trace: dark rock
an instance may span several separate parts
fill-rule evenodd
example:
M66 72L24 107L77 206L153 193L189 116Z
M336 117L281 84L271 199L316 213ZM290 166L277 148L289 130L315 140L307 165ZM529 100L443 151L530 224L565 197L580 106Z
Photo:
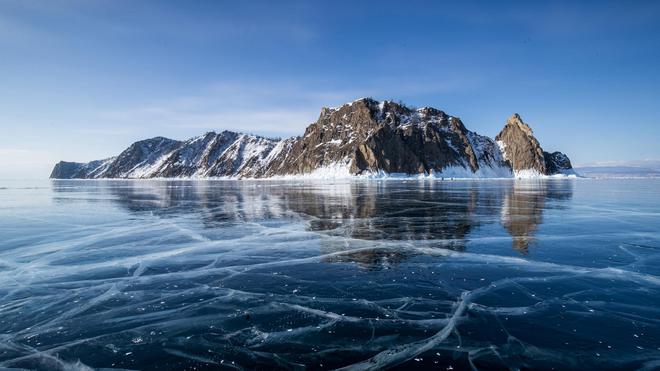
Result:
M324 108L318 120L307 128L304 135L291 141L289 145L290 150L279 153L268 166L264 176L309 173L321 167L340 163L347 166L351 174L361 174L378 172L414 174L440 172L449 167L463 167L475 172L482 166L504 166L496 153L483 153L483 148L474 148L474 140L480 144L490 142L490 151L497 150L491 139L469 132L460 120L434 108L424 108L417 110L389 101L380 103L367 97L334 109Z
M564 154L557 151L552 153L544 152L544 156L546 165L547 172L548 174L569 173L573 173L572 166L570 161L568 157Z
M61 161L56 164L49 178L60 179L80 179L106 177L104 175L109 165L115 158L104 159L106 160L97 160L86 163L82 163Z
M82 163L59 161L55 166L50 174L50 178L60 179L83 178L85 177L80 175L81 169L84 164Z

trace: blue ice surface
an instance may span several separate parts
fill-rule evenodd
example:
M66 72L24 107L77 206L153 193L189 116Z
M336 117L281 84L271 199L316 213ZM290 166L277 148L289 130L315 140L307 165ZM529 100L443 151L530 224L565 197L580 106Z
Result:
M320 369L445 368L624 369L660 367L660 180L547 179L543 180L440 181L436 180L281 181L104 180L0 181L0 367L38 369L118 368L123 369Z

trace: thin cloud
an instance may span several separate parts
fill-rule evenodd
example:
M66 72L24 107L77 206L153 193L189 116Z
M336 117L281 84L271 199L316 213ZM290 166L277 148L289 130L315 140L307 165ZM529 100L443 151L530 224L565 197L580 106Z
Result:
M625 160L607 161L603 161L580 163L575 166L577 167L628 167L651 168L655 168L660 169L660 159L648 158L650 159L634 160Z
M42 43L46 41L68 44L73 39L80 39L79 29L92 30L96 37L121 38L145 38L149 40L171 40L199 44L223 42L234 43L260 39L267 35L273 41L288 41L306 43L315 40L318 34L313 24L289 17L285 9L281 9L283 14L276 16L249 11L249 6L241 12L228 12L232 7L220 7L209 13L182 11L179 5L155 4L127 1L96 1L92 2L75 0L54 2L16 1L10 0L0 4L0 10L11 17L0 18L0 41L22 44ZM44 23L36 20L46 19L61 26L58 32L52 32L48 22ZM132 11L126 12L128 6Z
M132 126L141 132L146 127L151 127L151 135L165 135L158 130L193 136L205 131L233 130L271 136L289 136L301 134L305 127L318 118L321 107L340 104L359 97L358 93L345 91L315 91L295 83L214 83L204 91L204 95L179 97L145 105L101 112L98 116L99 120L119 126Z
M144 132L148 135L166 135L170 133L181 136L194 136L206 131L232 130L270 136L289 136L300 135L307 126L316 120L322 107L337 106L362 97L372 96L378 99L404 99L409 95L445 92L455 92L465 88L465 83L461 84L450 81L435 84L409 83L403 82L399 84L389 81L376 81L371 86L349 90L326 90L303 84L291 82L260 82L220 82L209 85L200 95L176 97L141 105L100 112L95 120L118 127L131 128L136 132ZM432 101L426 104L436 106Z

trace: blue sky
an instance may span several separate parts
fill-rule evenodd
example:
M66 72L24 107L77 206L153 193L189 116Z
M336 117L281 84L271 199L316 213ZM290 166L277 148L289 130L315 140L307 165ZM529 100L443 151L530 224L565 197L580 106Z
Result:
M511 114L516 111L530 124L546 150L563 150L578 164L660 158L660 2L642 1L491 2L341 1L260 2L184 1L58 1L0 0L0 177L47 177L53 164L60 160L87 161L117 154L135 140L161 135L183 140L207 131L228 129L281 137L303 133L304 127L316 119L322 106L336 106L363 96L399 100L415 106L433 106L460 117L469 129L494 137Z

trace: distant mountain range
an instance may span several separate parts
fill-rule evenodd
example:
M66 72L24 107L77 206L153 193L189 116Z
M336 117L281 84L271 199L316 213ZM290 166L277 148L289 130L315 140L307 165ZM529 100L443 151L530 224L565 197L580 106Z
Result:
M582 176L590 178L660 178L660 160L656 159L648 159L644 160L598 162L587 164L581 164L574 169Z
M50 177L63 179L78 178L236 178L304 177L329 178L352 176L380 177L384 176L425 176L450 178L537 177L556 175L574 175L570 160L561 152L544 152L529 126L516 114L511 116L495 140L468 130L459 119L435 108L427 107L416 109L390 101L379 102L369 98L363 98L336 108L323 108L317 121L308 126L303 135L280 140L228 131L218 133L212 132L184 141L180 141L159 137L135 142L116 157L84 163L61 161L55 165Z
M581 176L592 178L660 178L660 169L630 166L590 166L586 167L581 167L576 169Z

